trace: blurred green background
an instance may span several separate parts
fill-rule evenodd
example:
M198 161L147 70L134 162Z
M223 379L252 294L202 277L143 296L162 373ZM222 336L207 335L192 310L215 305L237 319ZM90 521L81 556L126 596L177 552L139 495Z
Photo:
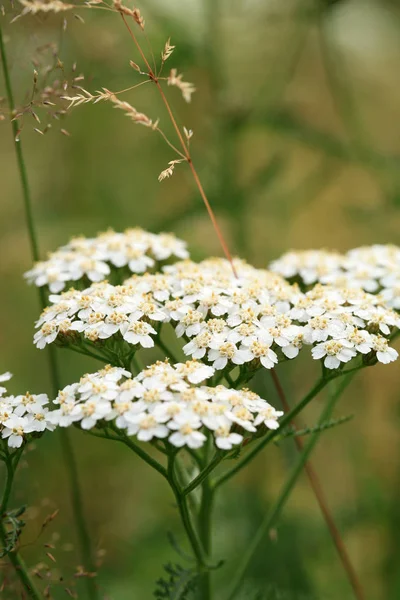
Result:
M176 48L165 69L176 66L198 88L190 105L184 104L177 89L167 90L180 124L193 129L193 159L233 252L260 267L290 248L335 248L342 251L361 244L400 243L400 79L400 3L395 0L237 0L143 0L139 6L146 21L146 31L157 57L169 35ZM77 234L90 235L110 227L141 226L153 231L170 230L188 241L194 259L221 254L218 243L188 169L178 164L173 178L158 184L157 177L174 155L156 134L131 122L107 103L78 108L43 137L32 131L38 124L27 114L21 138L27 162L42 256ZM337 415L355 414L353 421L324 434L313 458L337 522L369 600L400 598L400 421L399 368L396 364L376 367L359 376L338 406ZM162 481L126 450L73 431L88 524L94 545L103 559L97 580L106 599L150 599L164 562L181 560L168 543L167 531L174 530L184 544L171 494ZM39 313L36 290L25 285L21 274L32 265L10 127L6 119L0 125L1 213L0 222L1 319L0 372L11 370L15 375L8 388L14 393L49 390L46 356L32 345L33 324ZM349 599L353 597L307 480L302 476L272 539L266 539L252 567L250 590L264 590L267 599ZM76 540L58 434L46 436L27 456L17 480L14 504L29 503L24 555L31 566L41 561L66 580L52 591L55 598L66 598L65 585L86 598L81 580L71 578L80 561ZM290 438L262 456L226 488L219 501L215 517L215 559L226 558L226 567L214 576L219 582L218 599L237 561L283 483L296 454ZM106 12L83 10L84 24L70 14L59 54L67 73L77 60L77 73L85 73L85 87L93 92L103 86L116 92L141 80L128 64L139 59L119 18ZM39 60L39 71L53 60L43 45L59 42L61 15L26 17L10 25L14 10L6 3L2 21L17 104L26 105L32 84L32 60ZM279 368L290 402L295 403L312 384L316 373L308 360ZM152 118L160 117L163 130L174 135L156 91L149 84L123 97ZM63 386L98 366L59 350ZM254 383L272 404L279 405L267 372ZM302 420L310 425L316 421L323 398L314 402ZM33 545L44 518L57 508L61 512ZM45 543L52 543L56 564L47 557ZM17 598L5 588L4 598Z

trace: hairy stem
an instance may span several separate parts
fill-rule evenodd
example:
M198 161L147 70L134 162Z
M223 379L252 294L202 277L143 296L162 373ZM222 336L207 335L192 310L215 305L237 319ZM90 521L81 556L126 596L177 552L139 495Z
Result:
M61 442L64 461L69 479L74 517L81 549L82 562L88 571L93 571L93 563L90 545L90 540L82 510L82 496L76 471L76 463L73 449L68 438L68 434L65 430L61 435ZM22 190L23 201L32 257L35 262L39 260L39 249L33 216L31 196L21 141L18 140L18 121L14 119L11 123L14 141L14 145ZM12 117L15 113L15 106L11 81L1 26L0 24L0 53L8 104ZM60 387L57 363L54 348L50 345L47 351L51 381L54 395L58 393ZM91 578L87 578L86 582L89 600L97 600L98 596L95 582ZM45 292L43 288L37 288L41 307L45 309L46 303Z
M232 600L237 597L238 590L239 591L248 568L261 542L265 535L276 523L306 463L320 436L321 431L316 431L312 435L300 454L296 463L277 500L265 517L249 544L247 548L241 563L235 573L234 579L227 600ZM348 376L342 383L330 398L321 414L319 425L322 425L331 415L335 405L344 390L350 382L352 376Z

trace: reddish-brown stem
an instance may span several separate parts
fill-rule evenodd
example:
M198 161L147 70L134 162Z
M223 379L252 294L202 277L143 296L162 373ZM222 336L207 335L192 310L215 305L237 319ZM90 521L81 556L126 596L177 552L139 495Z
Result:
M229 249L216 219L215 214L209 202L196 170L193 164L188 146L185 142L164 92L156 75L153 71L134 34L126 20L125 15L120 13L126 27L148 70L149 77L154 81L163 101L184 152L185 156L202 199L204 203L224 253L231 265L235 277L237 277L237 273L235 269ZM317 475L309 461L305 465L305 469L312 488L333 540L350 583L358 600L365 600L364 594L360 583L347 553L345 546L327 505L320 482ZM289 411L290 409L278 377L275 370L272 370L272 375L273 381L285 411ZM298 450L302 452L303 446L303 442L299 437L294 438Z
M135 35L129 25L123 13L120 13L123 21L148 70L149 77L153 80L159 92L161 97L177 135L190 168L195 182L208 213L217 236L223 251L232 268L234 275L237 276L230 251L218 223L214 212L207 197L196 170L193 163L188 146L185 141L179 128L169 103L160 84Z
M365 596L360 582L353 566L342 538L328 507L326 499L319 478L310 461L305 462L304 468L317 501L324 518L329 531L336 548L342 564L357 600L365 600ZM272 378L280 400L285 412L290 412L290 407L288 403L283 389L277 374L274 368L271 372ZM294 441L298 451L301 453L304 447L302 439L295 435ZM296 425L292 421L292 426L297 429Z

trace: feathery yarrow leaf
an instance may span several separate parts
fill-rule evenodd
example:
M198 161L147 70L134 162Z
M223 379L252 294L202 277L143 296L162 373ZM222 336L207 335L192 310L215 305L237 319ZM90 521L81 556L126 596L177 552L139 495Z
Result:
M153 596L160 600L188 600L193 598L193 594L197 588L198 574L194 569L186 569L177 564L169 563L163 566L169 579L162 577L156 582L157 586Z
M326 421L318 425L308 427L301 429L296 429L295 427L291 427L285 430L278 435L275 439L276 442L279 442L279 440L287 437L302 437L311 434L322 432L326 430L330 429L343 424L353 419L355 415L351 414L352 415L347 415Z

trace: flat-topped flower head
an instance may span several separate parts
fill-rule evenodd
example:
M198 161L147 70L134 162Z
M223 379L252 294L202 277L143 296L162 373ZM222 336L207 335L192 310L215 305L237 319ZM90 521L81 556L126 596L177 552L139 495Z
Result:
M72 289L59 295L50 295L50 301L54 303L45 309L36 324L37 331L34 337L34 342L40 350L57 339L65 343L83 339L90 341L105 340L113 336L130 344L148 348L154 346L153 338L157 332L151 324L169 320L167 313L159 302L148 294L137 290L134 285L124 286L114 286L106 282L102 282L80 291Z
M232 369L236 365L252 362L254 368L261 366L271 369L278 359L274 348L289 346L299 333L299 328L294 325L288 313L301 293L298 288L287 283L280 276L264 270L255 268L239 259L233 259L237 278L234 274L231 265L226 259L212 258L198 263L188 260L175 263L164 268L164 290L169 293L169 299L164 302L164 310L168 320L175 328L176 336L185 338L184 353L192 358L207 361L217 370ZM255 349L257 343L263 348L263 352L250 352L250 345ZM137 278L131 278L124 285L138 285ZM296 353L288 353L294 357Z
M12 396L5 396L6 388L0 386L0 434L3 439L7 439L8 446L11 448L19 448L27 438L29 434L38 434L48 429L53 431L54 427L49 418L49 411L46 406L48 403L48 397L44 394L35 395L28 392L24 395ZM8 381L13 376L7 372L0 376L0 382Z
M171 259L184 259L188 257L188 253L185 242L177 238L172 234L155 234L136 228L121 233L110 230L93 238L78 237L71 240L68 244L49 254L48 260L36 263L32 269L24 274L27 281L39 287L47 287L51 293L58 293L64 289L68 283L82 281L85 287L91 282L99 282L119 272L126 273L125 277L130 273L143 273L154 268L157 263L162 263Z
M400 311L400 247L393 245L382 245L376 244L371 246L364 246L350 250L345 254L341 254L322 250L294 251L285 254L270 264L269 268L274 272L284 277L290 281L298 281L302 285L307 287L311 284L320 283L341 288L356 289L362 289L367 292L375 294L379 293L382 300L386 305Z
M177 448L186 447L193 449L201 448L210 436L218 448L228 450L242 442L244 438L260 433L265 428L274 429L278 427L278 419L283 413L274 409L270 404L249 390L231 390L221 385L215 387L204 385L215 373L214 369L197 361L189 361L172 365L167 361L160 361L141 371L134 379L125 369L109 366L101 371L85 376L78 383L68 386L60 392L55 402L60 407L51 412L52 423L64 427L76 424L85 429L113 428L116 434L120 429L125 435L134 436L140 441L160 440Z
M397 359L397 352L388 345L390 338L400 327L400 317L393 311L382 304L379 296L373 295L358 289L337 288L333 286L325 286L318 284L297 301L294 308L288 313L302 325L302 331L291 344L290 351L293 352L296 345L312 345L312 357L317 360L323 360L325 367L329 369L336 369L359 355L375 354L379 362L388 363ZM378 355L381 349L382 353Z
M283 255L278 259L271 262L269 266L270 270L289 280L299 280L306 285L310 285L319 282L324 275L334 273L340 272L344 263L344 256L335 252L323 250L304 250L302 251L291 251Z
M36 325L35 343L39 349L55 341L64 345L95 343L98 351L106 360L114 360L114 356L129 360L133 349L152 348L158 339L161 323L170 323L182 344L184 354L189 358L207 363L215 369L228 372L239 366L249 373L261 368L272 369L281 361L294 359L308 345L313 347L312 356L316 359L322 359L331 368L340 368L344 356L353 357L375 351L368 339L360 341L356 334L380 335L389 340L400 325L400 316L385 305L382 295L373 295L359 288L344 288L316 283L308 292L301 292L297 285L290 284L278 275L253 267L238 259L234 261L237 277L233 273L230 263L224 259L209 259L199 263L187 260L166 266L162 273L138 275L132 276L116 287L107 282L96 283L81 291L71 290L50 296L51 305L44 310ZM344 348L355 348L355 352L333 353L338 360L326 359L321 349L332 340L340 341ZM111 338L109 345L103 343Z

